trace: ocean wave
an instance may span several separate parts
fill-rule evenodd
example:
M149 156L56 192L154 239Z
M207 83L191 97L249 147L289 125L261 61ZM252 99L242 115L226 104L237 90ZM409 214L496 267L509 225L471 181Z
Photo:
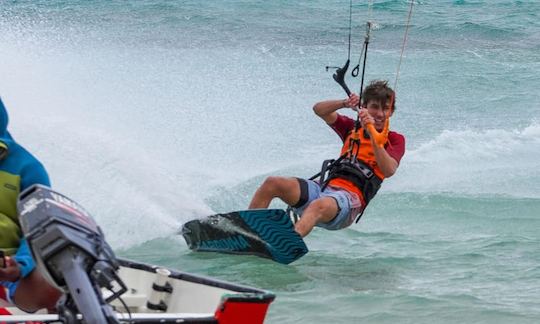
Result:
M540 157L540 124L534 123L522 129L510 130L502 129L484 130L444 131L432 140L411 151L407 152L401 163L400 169L389 185L391 191L418 192L453 192L465 194L491 194L522 197L539 198L538 183L540 179L536 171Z
M419 32L431 34L460 35L466 38L469 37L482 36L488 39L495 38L499 39L506 37L523 35L524 32L512 26L501 26L497 21L487 22L478 22L466 21L464 22L440 23L436 23L420 25L416 28Z

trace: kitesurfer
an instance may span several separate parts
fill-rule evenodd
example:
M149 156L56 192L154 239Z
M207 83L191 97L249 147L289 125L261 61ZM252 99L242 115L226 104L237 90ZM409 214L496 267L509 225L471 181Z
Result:
M269 176L262 184L255 193L249 206L250 209L267 208L274 198L279 198L290 206L301 217L295 224L295 230L303 237L309 234L315 225L330 230L336 230L348 227L362 214L369 202L375 195L383 180L394 175L405 152L405 139L403 135L388 129L389 121L395 110L395 93L388 85L386 81L374 80L362 92L362 105L357 109L360 100L359 96L353 93L347 98L342 100L330 100L317 103L313 108L314 112L328 124L339 135L343 142L341 156L336 160L325 161L319 179L306 179L291 177ZM355 120L336 112L344 108L351 108L357 110L360 124L355 126Z

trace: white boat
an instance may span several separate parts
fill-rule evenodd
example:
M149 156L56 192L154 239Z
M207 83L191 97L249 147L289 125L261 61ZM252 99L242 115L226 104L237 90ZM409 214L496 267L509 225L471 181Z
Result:
M111 303L120 321L136 323L217 323L221 324L234 323L263 323L269 306L276 296L270 292L214 279L123 259L119 259L120 265L119 275L128 288L122 296ZM40 314L27 314L14 307L4 308L13 315L0 315L0 323L16 323L32 321L45 322L54 322L59 320L58 315ZM103 291L104 298L111 293Z

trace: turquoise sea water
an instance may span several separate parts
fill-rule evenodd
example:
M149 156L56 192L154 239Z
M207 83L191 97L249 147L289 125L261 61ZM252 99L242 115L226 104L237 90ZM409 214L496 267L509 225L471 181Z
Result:
M245 209L256 186L269 174L309 176L317 172L322 160L339 154L339 139L310 110L316 101L344 96L324 66L343 64L347 57L349 0L277 1L4 1L0 2L0 94L10 112L12 134L46 163L56 188L84 205L95 217L119 255L270 290L278 294L269 311L267 323L535 323L540 322L540 175L538 168L540 157L540 3L536 1L417 1L397 90L397 108L391 127L407 136L407 152L396 175L388 180L359 223L339 232L316 230L306 240L311 253L287 267L254 257L191 253L176 232L184 221L216 212ZM368 54L367 79L384 78L394 84L409 1L374 1L370 18L375 24ZM353 64L357 62L369 10L368 1L353 1ZM357 91L360 81L348 77L349 86Z

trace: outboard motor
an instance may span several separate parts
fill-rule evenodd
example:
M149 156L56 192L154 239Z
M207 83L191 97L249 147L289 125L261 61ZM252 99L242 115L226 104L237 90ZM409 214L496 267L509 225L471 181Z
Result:
M82 321L88 324L119 323L112 308L108 303L117 298L128 289L117 274L119 264L110 246L105 242L103 233L92 218L79 204L47 187L40 185L35 185L21 193L18 204L19 218L23 232L27 239L39 270L48 281L64 292L64 295L57 304L60 318L67 324L81 323L78 313L82 315ZM105 300L101 292L102 287L107 289L113 294Z

